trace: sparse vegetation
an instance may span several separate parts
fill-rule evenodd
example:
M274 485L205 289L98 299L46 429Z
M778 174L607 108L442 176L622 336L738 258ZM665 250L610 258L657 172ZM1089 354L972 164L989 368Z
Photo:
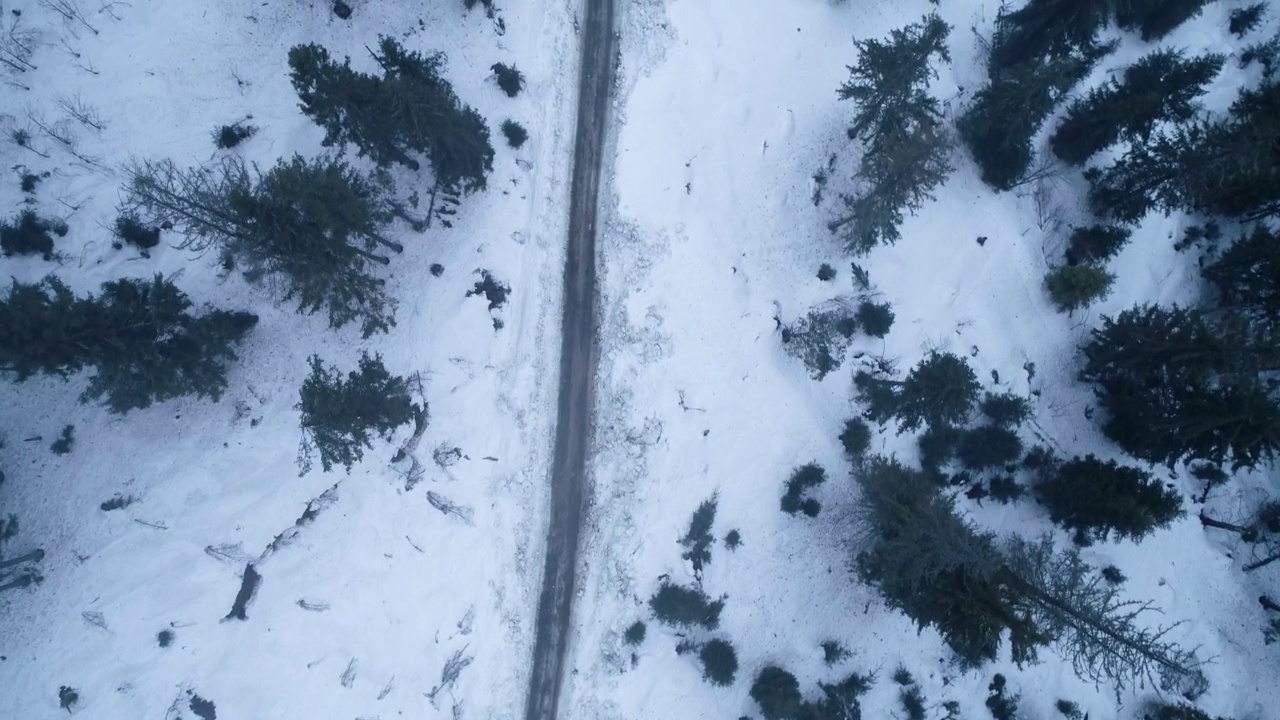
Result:
M1053 304L1062 312L1071 312L1106 298L1109 294L1115 276L1104 269L1090 265L1065 265L1050 271L1045 277L1044 285Z

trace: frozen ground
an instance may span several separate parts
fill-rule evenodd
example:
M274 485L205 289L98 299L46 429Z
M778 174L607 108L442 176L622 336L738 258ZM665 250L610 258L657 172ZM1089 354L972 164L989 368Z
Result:
M881 37L935 9L923 0L831 3L823 0L638 0L627 5L620 29L623 50L609 223L602 239L602 364L594 498L584 537L582 593L567 704L573 718L729 718L759 713L747 690L758 669L775 662L795 672L807 697L853 670L878 673L881 680L863 701L866 718L901 713L889 674L901 662L920 679L932 719L943 716L942 701L959 700L963 718L985 717L986 686L994 672L1006 672L1028 718L1059 717L1052 704L1060 697L1077 701L1094 718L1131 718L1153 689L1121 694L1081 682L1054 656L1022 672L1006 660L974 673L957 670L934 632L919 634L849 570L851 484L837 438L843 419L860 411L851 404L853 359L819 383L782 351L775 316L788 323L823 301L854 295L847 258L824 226L836 212L833 192L848 191L856 150L843 135L853 109L835 97L855 54L851 38ZM898 320L885 342L859 338L849 352L882 353L906 370L934 347L966 356L985 384L1033 398L1038 438L1067 453L1117 455L1083 415L1093 396L1074 379L1078 341L1100 316L1142 301L1173 301L1197 293L1195 267L1170 249L1181 218L1150 218L1111 269L1119 275L1112 298L1073 318L1055 313L1041 290L1042 276L1066 236L1054 228L1079 219L1079 178L1036 197L1032 186L998 197L985 187L961 150L954 176L919 216L908 221L898 246L881 248L862 261L878 294L891 303ZM1187 621L1174 635L1211 659L1205 709L1238 718L1265 718L1277 707L1280 659L1261 639L1260 588L1276 588L1279 569L1244 576L1221 536L1203 532L1191 506L1187 518L1141 543L1102 543L1085 551L1089 562L1116 565L1130 578L1125 590L1164 609L1152 622ZM716 689L703 681L696 656L674 653L681 636L653 622L634 664L622 630L649 614L645 604L663 574L687 584L694 579L677 543L698 503L718 492L717 539L737 527L744 543L735 553L717 545L702 585L711 596L728 596L719 631L690 633L690 639L731 638L742 664L734 686ZM935 8L951 24L952 66L942 67L932 90L953 115L986 77L973 28L989 35L994 3L945 1ZM825 466L833 477L818 494L824 509L816 520L790 518L777 510L783 481L794 467L811 460ZM1194 51L1234 52L1223 1L1160 43ZM1052 527L1033 503L976 508L984 524L1037 534ZM1205 100L1209 110L1222 110L1244 79L1232 60ZM1129 36L1089 81L1095 83L1152 47ZM821 207L812 206L810 176L835 153L838 167ZM836 668L824 667L820 641L838 639L854 656ZM914 453L910 436L878 435L875 449ZM814 277L821 261L840 272L831 284ZM1247 504L1238 496L1216 498L1220 508Z
M326 1L134 0L98 13L99 1L81 2L92 28L65 22L37 1L7 0L3 16L39 33L33 69L3 86L3 165L50 173L37 192L42 212L67 219L72 231L57 246L68 258L59 264L4 258L4 273L28 282L53 271L80 293L115 277L168 273L196 302L259 313L221 403L180 400L120 418L75 402L83 379L0 384L0 424L5 442L3 508L19 516L21 531L5 552L44 548L43 585L0 595L0 718L57 717L59 685L78 689L77 714L100 718L190 718L188 691L216 703L219 718L357 717L516 717L522 710L542 556L546 483L555 392L560 280L577 55L570 2L520 2L501 9L505 35L479 10L465 15L460 2L355 2L351 21L335 19ZM450 82L490 123L497 155L488 191L465 200L453 229L395 230L407 250L389 266L389 283L400 303L398 328L363 343L352 329L330 333L322 317L300 317L265 290L218 274L214 259L175 250L168 235L149 260L109 245L122 161L135 156L193 165L214 158L213 129L251 114L261 132L235 151L264 166L295 152L319 154L321 134L297 109L284 55L296 43L317 41L364 70L373 64L366 49L383 33L395 35L407 48L448 52ZM360 348L380 352L396 374L421 373L432 421L416 452L427 474L411 492L389 460L395 447L378 445L351 474L297 473L297 389L313 351L331 363L353 368ZM81 159L36 133L44 159L7 141L33 115L57 121L59 97L78 98L101 112L103 131L70 123ZM511 302L498 312L506 327L496 333L483 300L464 297L480 267L512 286ZM244 621L225 621L250 559L264 578ZM525 94L509 100L487 76L497 61L515 62L529 80ZM503 145L496 126L508 116L525 124L532 138L518 153ZM453 685L428 698L453 656L471 661ZM77 429L74 451L59 458L47 446L68 422ZM440 514L428 501L428 491L464 509L467 520ZM445 470L431 461L435 448L458 447L463 457ZM0 191L7 216L21 199L14 173ZM137 499L124 509L104 513L98 505L119 494ZM312 501L319 515L295 533L290 530ZM396 180L406 194L424 180L402 173ZM156 634L168 628L176 635L172 647L159 648ZM436 261L446 268L438 280L426 271Z

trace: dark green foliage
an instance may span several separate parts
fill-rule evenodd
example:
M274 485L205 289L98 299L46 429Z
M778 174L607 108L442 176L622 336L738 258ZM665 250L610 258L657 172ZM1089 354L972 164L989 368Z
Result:
M1154 136L1149 142L1133 145L1125 156L1105 170L1091 169L1085 176L1090 181L1089 202L1095 213L1126 223L1136 222L1151 209L1175 210L1253 220L1271 217L1280 212L1280 178L1268 169L1280 163L1280 143L1275 142L1276 117L1280 117L1280 85L1266 81L1260 88L1243 90L1224 120L1203 119Z
M1094 383L1099 403L1107 413L1103 431L1129 453L1152 462L1172 463L1185 458L1207 460L1221 464L1229 458L1234 467L1251 467L1280 450L1280 410L1258 373L1280 364L1280 345L1256 336L1257 330L1225 318L1211 318L1201 312L1174 307L1140 306L1104 320L1083 349L1086 361L1081 377Z
M1062 312L1071 312L1106 298L1115 279L1113 274L1102 268L1091 265L1067 265L1058 267L1046 274L1044 282L1045 289L1056 308Z
M125 508L137 502L137 498L131 495L126 496L121 494L117 494L108 500L100 503L100 510L107 512Z
M998 475L989 480L989 496L1004 505L1018 500L1027 492L1011 475Z
M500 89L509 97L516 97L525 86L525 76L513 65L509 66L503 63L496 63L490 67L495 76Z
M216 720L216 704L191 691L188 691L190 696L188 703L188 707L199 720Z
M979 403L979 411L988 418L993 425L1005 428L1015 428L1019 426L1029 418L1031 413L1030 405L1026 399L1009 393L1002 393L998 394L987 392Z
M136 213L127 211L117 216L112 230L115 237L122 241L135 246L143 250L147 250L159 244L160 236L160 227L149 227L143 224Z
M12 220L0 223L0 250L5 256L20 255L40 255L46 260L53 259L53 235L64 236L68 230L62 222L40 218L33 210L24 209Z
M1036 63L1020 66L997 78L976 94L972 103L957 124L958 131L980 169L983 181L996 190L1004 191L1016 186L1027 173L1033 161L1032 138L1064 94L1085 76L1096 62L1114 47L1108 46L1081 55L1063 56L1042 64Z
M725 534L724 541L726 549L732 551L740 547L742 543L740 530L734 529Z
M919 685L913 682L899 691L899 699L908 720L925 720L926 715L925 698Z
M856 399L867 407L863 414L868 419L882 425L897 414L900 403L898 391L899 382L875 376L865 371L860 371L855 374Z
M222 126L213 133L215 145L220 149L231 149L255 135L259 129L255 126L238 123Z
M716 686L727 686L733 684L738 668L738 660L734 648L727 640L713 639L704 644L700 650L699 657L703 666L703 678Z
M488 309L492 311L501 308L506 302L511 289L508 285L497 280L486 270L480 270L481 280L476 282L471 290L466 293L465 297L482 296L489 302Z
M1242 37L1258 26L1264 16L1267 6L1266 2L1256 2L1248 6L1231 9L1229 16L1229 31L1238 37Z
M1193 706L1185 703L1167 703L1160 701L1155 701L1144 711L1143 720L1230 720L1220 716L1216 718Z
M1078 50L1092 48L1096 32L1108 23L1113 4L1110 0L1030 0L1013 13L1001 11L997 18L989 62L989 73L993 79L1015 68L1037 63L1052 56L1059 57Z
M786 353L802 361L814 379L820 380L843 363L845 352L856 329L856 320L840 307L827 309L814 309L793 324L782 326L781 337Z
M1034 487L1036 497L1048 510L1052 520L1066 529L1074 531L1079 541L1107 540L1113 531L1121 539L1139 540L1156 529L1165 527L1182 515L1180 495L1176 491L1168 489L1143 470L1118 465L1115 461L1102 461L1091 455L1066 461L1053 473L1041 478Z
M817 274L818 279L825 282L833 280L836 276L836 270L830 265L824 262L820 267Z
M1198 13L1210 0L1127 0L1126 2L1117 4L1116 19L1119 26L1124 29L1139 30L1144 41L1151 41L1162 37Z
M854 100L857 106L848 136L862 140L866 146L855 177L865 189L859 196L842 196L847 213L828 224L831 231L840 231L849 251L862 255L879 245L896 243L905 212L916 213L932 195L933 191L951 173L950 140L942 123L939 103L926 92L930 79L936 75L929 64L933 55L950 62L945 42L950 29L936 14L924 17L921 22L892 31L888 41L875 39L855 41L860 54L856 65L849 67L850 78L838 91L840 98Z
M823 654L824 663L828 666L832 666L841 662L847 659L851 656L850 652L839 642L834 640L828 640L821 643Z
M765 720L780 720L801 718L804 702L799 690L798 682L794 675L779 667L770 665L764 668L757 675L750 690L750 696L759 706Z
M1096 88L1070 105L1062 123L1050 138L1050 145L1055 155L1073 165L1082 164L1097 152L1123 139L1147 139L1157 122L1185 122L1193 117L1197 109L1195 99L1205 92L1205 87L1221 69L1225 58L1221 55L1207 55L1186 60L1178 50L1164 49L1150 53L1125 70L1120 81L1112 81Z
M65 709L70 714L75 705L79 702L79 695L77 691L69 686L60 686L58 693L59 705L61 709Z
M700 577L703 566L711 561L711 547L714 541L711 531L715 519L717 504L717 496L713 494L711 498L701 503L692 516L689 529L685 536L680 539L679 544L685 548L681 558L691 561L695 576Z
M501 125L501 130L510 147L518 149L528 140L528 131L519 123L507 118Z
M869 690L874 681L874 676L854 673L837 683L831 684L818 683L824 696L816 702L806 703L802 706L800 717L804 720L862 720L859 698Z
M676 627L689 627L698 626L711 631L719 626L719 617L724 605L722 600L712 601L702 590L695 588L687 588L664 581L657 592L649 600L650 607L657 619L666 624Z
M935 427L928 427L917 439L917 444L919 449L921 466L928 470L937 470L948 464L954 459L964 431L950 425Z
M325 367L319 357L314 355L309 360L311 371L299 390L300 401L295 407L301 414L302 441L299 452L299 463L304 474L310 469L312 453L318 453L325 472L340 464L349 472L354 463L362 459L364 450L371 447L374 435L388 440L395 429L412 421L418 411L412 402L407 379L390 375L379 356L361 352L358 370L348 372L344 377L337 367Z
M846 456L856 463L869 449L871 441L871 431L867 423L860 418L855 417L846 420L844 428L839 437Z
M869 300L865 300L860 303L856 313L856 318L864 333L873 337L882 338L887 335L893 324L895 316L889 303L875 303Z
M65 455L70 453L73 447L74 441L74 425L66 425L61 432L60 436L51 444L50 449L53 453L60 456Z
M1129 229L1121 226L1096 224L1089 226L1075 228L1070 236L1065 256L1068 265L1102 263L1116 255L1129 240L1131 233Z
M981 470L1009 465L1017 461L1022 452L1022 442L1015 432L1003 427L988 425L982 425L975 428L964 430L961 434L956 454L961 464L966 468L972 470Z
M989 696L985 703L994 720L1019 720L1017 704L1021 698L1019 694L1015 693L1011 695L1007 694L1007 682L1004 675L997 673L989 686Z
M931 427L961 424L968 418L980 388L973 371L965 360L951 353L935 352L931 353L908 373L900 388L897 415L902 429L915 430L923 423Z
M1061 714L1069 720L1084 720L1084 714L1080 709L1077 703L1063 699L1059 699L1055 704L1055 708Z
M127 169L125 212L142 211L158 224L169 223L189 237L180 247L200 251L216 247L253 282L280 277L287 300L297 300L299 312L312 313L325 308L332 328L360 320L365 338L394 324L393 309L385 294L384 281L372 275L373 266L390 263L379 251L401 252L403 246L384 237L383 230L395 217L408 217L403 208L392 199L389 180L381 175L366 176L338 159L322 157L310 161L296 155L288 161L281 160L267 172L253 179L241 158L228 157L212 169L179 170L172 162L136 163Z
M189 394L219 399L226 386L227 364L236 357L232 348L257 321L256 315L214 310L198 317L190 314L191 301L170 282L157 275L151 282L129 279L104 283L100 295L77 298L56 277L50 276L38 284L26 285L14 281L8 297L0 302L0 369L14 373L19 381L38 373L66 376L90 366L96 370L80 400L103 399L109 410L118 414Z
M624 633L624 640L628 645L637 646L641 644L645 639L647 632L645 622L638 620L631 624Z
M1254 227L1253 231L1237 240L1212 263L1202 269L1202 276L1214 286L1218 293L1220 304L1241 313L1255 323L1273 326L1280 317L1280 238L1269 228L1261 224Z
M175 633L169 629L161 630L157 635L157 641L160 648L167 648L171 646L175 637Z
M800 511L804 511L806 515L812 516L816 515L818 506L814 500L804 498L805 494L808 490L825 482L826 478L825 470L819 465L811 463L797 468L788 479L785 484L786 490L780 502L782 511L792 515ZM807 508L814 508L812 512Z
M325 146L351 143L382 168L396 162L417 171L419 164L409 153L421 154L429 159L439 187L462 193L483 189L492 166L493 152L486 123L474 109L462 103L442 75L447 58L441 53L423 54L404 50L392 37L382 36L374 57L384 72L380 78L351 70L348 59L339 65L325 49L315 44L294 46L289 53L291 79L300 99L302 111L325 129Z
M23 193L34 193L37 186L44 178L44 176L24 172L20 177L20 188Z

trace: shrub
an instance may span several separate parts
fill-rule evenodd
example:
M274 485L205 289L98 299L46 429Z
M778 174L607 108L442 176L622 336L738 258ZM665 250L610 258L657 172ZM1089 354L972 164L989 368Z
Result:
M817 514L816 509L811 513L806 509L806 503L817 502L804 499L804 492L825 482L826 478L825 470L817 464L809 463L796 469L785 483L786 490L780 504L782 511L792 515L799 511L804 510L806 514L812 516Z
M1261 21L1266 9L1266 2L1257 2L1245 7L1231 9L1229 16L1229 32L1241 38L1256 27Z
M58 693L59 705L61 709L65 709L70 713L79 700L79 693L72 687L63 685L59 689Z
M725 535L724 540L725 547L729 550L736 550L742 543L740 531L736 529L731 530Z
M170 629L161 630L157 635L157 640L159 647L164 648L170 647L175 637L175 633Z
M1084 716L1077 703L1063 699L1056 700L1055 707L1059 713L1070 720L1083 720Z
M703 666L703 678L709 681L712 685L725 686L732 684L735 678L738 667L738 661L735 650L727 640L713 639L704 644L698 654Z
M257 126L236 124L222 126L213 133L215 145L220 149L231 149L255 135L258 130Z
M519 149L528 140L528 132L520 123L507 119L501 125L501 130L510 147L514 149Z
M822 281L826 282L834 279L837 274L834 268L830 265L824 262L820 267L817 274L817 278Z
M875 303L865 300L860 303L855 316L858 323L862 328L863 332L872 337L881 338L885 337L892 327L895 317L889 303Z
M1018 704L1021 695L1015 693L1011 695L1006 694L1006 678L1001 674L997 673L989 687L989 696L985 703L994 720L1018 720L1019 716L1018 709Z
M112 230L113 234L121 241L126 242L144 250L154 247L160 242L160 227L147 227L141 222L136 213L127 211L117 217Z
M1037 498L1048 509L1052 520L1067 529L1075 531L1077 540L1083 543L1092 538L1106 540L1113 531L1118 537L1138 540L1158 528L1166 527L1182 514L1180 497L1177 492L1166 488L1142 469L1122 466L1113 461L1102 461L1091 455L1063 463L1055 472L1042 477L1034 488Z
M869 448L871 443L871 430L865 421L856 417L845 421L844 429L839 437L846 455L855 462L861 458Z
M641 644L646 639L647 628L645 622L638 620L628 627L624 633L624 640L628 645L637 646Z
M979 410L997 427L1012 428L1020 426L1030 415L1031 410L1028 401L1024 398L1008 393L995 394L987 391L979 404Z
M1114 225L1095 225L1075 228L1070 236L1065 256L1068 265L1074 265L1104 262L1117 254L1129 240L1131 232L1128 228Z
M677 627L699 626L713 631L719 625L719 617L724 605L722 600L713 601L700 589L687 588L664 581L657 592L651 597L649 604L656 618L663 623Z
M53 254L53 235L64 236L67 231L67 226L59 221L53 221L41 218L33 210L23 209L15 219L0 224L0 249L5 256L20 255L41 255L46 260L51 259Z
M1070 312L1105 298L1109 293L1115 276L1106 270L1088 265L1066 265L1049 272L1045 277L1044 285L1054 305L1062 312Z
M998 475L989 481L989 493L991 497L1002 504L1007 504L1020 499L1027 491L1011 475Z
M783 669L775 666L767 666L759 672L750 689L750 696L760 707L762 714L766 720L779 720L799 718L804 707L803 699L800 693L798 683L794 675Z
M66 425L62 430L60 436L51 444L50 449L53 453L60 456L65 455L70 453L73 447L74 441L74 425Z
M30 173L23 173L20 178L20 188L23 193L33 193L38 185L42 180L43 176Z
M983 425L962 432L957 450L957 456L964 467L973 470L980 470L1008 465L1017 461L1021 453L1022 443L1017 434L1006 428L990 425Z
M525 76L513 65L509 66L503 63L496 63L490 67L496 78L500 89L510 97L516 97L525 86Z
M1144 712L1144 720L1229 720L1221 717L1215 718L1189 704L1182 703L1174 704L1156 701Z

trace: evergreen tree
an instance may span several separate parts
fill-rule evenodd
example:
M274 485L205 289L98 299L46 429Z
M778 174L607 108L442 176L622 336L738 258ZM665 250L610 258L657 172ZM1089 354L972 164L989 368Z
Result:
M757 703L765 720L791 720L800 718L804 707L804 702L799 690L798 682L794 675L782 668L770 665L762 669L757 675L750 689L750 695Z
M998 16L989 61L989 72L993 80L1014 68L1038 63L1051 56L1063 56L1079 50L1093 47L1095 35L1109 20L1115 0L1031 0L1014 12L1005 12L1002 8Z
M865 142L892 132L905 132L923 124L932 124L941 116L939 103L927 93L930 81L938 76L929 64L935 55L944 62L951 62L946 43L950 28L936 13L923 17L921 21L892 31L887 41L878 39L854 40L859 54L857 65L848 66L850 77L838 90L839 99L855 101L856 108L849 135Z
M657 592L651 597L649 604L656 618L665 624L677 627L687 627L698 626L711 631L719 626L719 616L725 603L721 600L712 601L702 590L695 588L687 588L664 581Z
M105 283L99 296L76 298L58 278L51 276L36 284L13 283L8 297L0 301L0 368L23 380L38 372L65 376L90 367L95 370L80 400L102 399L110 411L118 414L189 394L218 400L226 387L227 364L237 358L232 348L258 320L250 313L212 311L200 316L190 314L191 300L161 275L149 281L126 279Z
M450 84L442 76L446 60L442 53L423 54L406 51L392 38L383 36L374 57L384 72L381 78L351 70L348 58L339 65L323 47L313 44L295 46L288 52L292 83L299 95L302 111L326 130L325 146L351 143L382 168L396 162L417 171L419 164L409 153L421 154L430 160L438 187L448 191L467 192L483 189L492 166L493 152L487 127L477 112L459 100Z
M332 328L360 320L365 338L394 324L393 309L385 294L384 281L372 275L372 265L390 263L380 250L399 252L404 248L384 236L383 230L396 216L409 218L402 207L392 199L389 182L382 176L365 176L339 160L324 157L308 161L297 155L253 179L241 159L229 156L212 169L181 170L169 161L136 163L127 169L126 210L148 213L157 223L169 223L189 237L180 247L201 251L216 247L232 262L243 264L247 279L260 282L277 276L284 280L285 299L297 300L300 312L312 313L325 308Z
M859 461L870 447L871 441L871 429L861 418L854 417L846 420L843 430L839 437L846 456L855 463Z
M1045 275L1044 286L1051 300L1060 312L1070 312L1106 298L1109 293L1115 276L1104 269L1090 265L1066 265L1054 269Z
M964 467L971 470L982 470L1009 465L1017 461L1022 452L1022 442L1016 433L1006 428L992 425L983 425L963 431L956 449L956 455Z
M1070 236L1065 256L1068 265L1103 263L1118 254L1130 238L1131 231L1123 226L1094 224L1096 225L1075 228Z
M516 97L524 87L526 77L513 65L509 66L503 63L496 63L490 67L495 76L500 89L509 97Z
M895 316L889 303L875 303L869 300L865 300L860 303L855 316L864 333L872 337L883 338L887 335L893 324Z
M979 404L979 409L996 427L1011 428L1017 428L1030 417L1031 413L1030 405L1026 399L1009 393L995 394L987 391Z
M1146 472L1136 468L1121 466L1113 461L1102 461L1091 455L1065 462L1039 480L1034 489L1037 498L1048 510L1053 521L1076 534L1077 542L1084 544L1091 540L1106 540L1113 531L1119 538L1139 540L1158 528L1163 528L1182 515L1180 497L1177 492L1166 488Z
M856 399L866 407L863 414L864 417L880 425L885 424L897 414L901 401L898 386L902 383L887 378L875 376L865 371L860 371L855 374L854 382L856 390Z
M915 430L923 423L935 427L960 424L968 418L980 388L973 371L965 360L951 353L933 352L910 371L901 385L900 404L897 415L902 429Z
M1210 0L1126 0L1116 5L1116 19L1119 26L1124 29L1139 30L1144 41L1151 41L1162 37L1198 13Z
M1229 15L1229 32L1241 38L1256 27L1261 22L1268 5L1264 2L1256 2L1247 6L1232 9Z
M66 224L41 218L33 210L23 209L14 220L0 223L0 250L6 257L14 255L41 255L46 261L53 258L54 234L61 236L67 234Z
M704 644L700 650L699 657L703 666L703 677L713 685L726 686L733 684L738 668L738 661L735 650L729 641L718 639L713 639Z
M1146 140L1157 122L1184 122L1192 118L1197 109L1195 99L1205 92L1205 87L1221 69L1224 59L1222 55L1207 55L1186 60L1179 51L1164 49L1150 53L1125 70L1119 82L1113 81L1092 90L1084 97L1070 104L1064 119L1050 139L1050 145L1055 155L1073 165L1082 164L1094 154L1124 138Z
M686 549L682 554L683 559L691 561L696 577L701 578L702 568L712 560L710 550L714 540L711 531L715 519L717 504L717 496L713 494L711 498L701 503L694 513L690 523L690 527L685 536L680 539L679 544Z
M317 355L310 358L311 373L299 389L300 400L296 408L301 414L302 441L299 453L299 462L303 475L310 470L312 454L318 454L324 471L328 472L336 465L343 465L349 473L354 463L362 460L364 450L372 447L372 440L375 435L388 440L395 429L413 420L415 413L407 379L390 375L379 356L362 352L358 371L351 371L344 377L337 367L325 367Z
M1254 323L1274 326L1280 319L1280 238L1270 228L1258 224L1250 234L1243 236L1235 242L1214 262L1203 268L1202 275L1217 289L1220 305L1234 312L1241 313Z

